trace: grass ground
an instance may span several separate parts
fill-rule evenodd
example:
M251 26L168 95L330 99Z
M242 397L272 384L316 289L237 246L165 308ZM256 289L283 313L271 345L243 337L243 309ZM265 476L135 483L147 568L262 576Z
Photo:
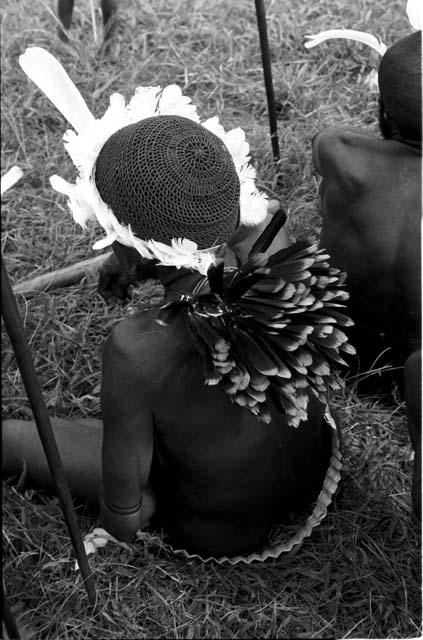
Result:
M408 32L402 1L290 0L266 1L279 121L281 162L275 169L271 155L253 0L172 0L126 0L111 57L101 57L93 40L88 3L77 2L69 45L58 40L52 2L7 0L2 4L2 173L17 162L25 172L24 180L4 197L2 211L2 248L12 282L72 264L91 255L92 237L82 235L70 220L63 198L51 191L47 178L55 173L71 178L75 172L60 143L65 122L26 79L17 64L17 57L29 45L43 45L61 60L96 114L104 112L110 92L118 90L129 96L136 85L179 83L205 116L220 115L226 128L239 125L246 129L263 186L283 201L291 216L288 225L292 237L317 237L320 223L316 207L317 180L311 168L310 143L313 134L329 124L362 125L376 133L376 94L365 86L364 77L377 62L377 56L359 45L336 42L305 52L302 35L337 26L368 30L389 43ZM72 553L56 498L3 483L3 574L13 609L26 638L96 639L103 638L408 638L421 636L420 533L411 516L410 497L411 451L407 434L404 406L399 399L358 398L351 388L332 400L342 419L345 441L345 466L343 488L330 515L295 555L249 566L223 567L179 560L156 538L149 536L129 549L105 547L90 561L97 580L98 606L90 610L78 573L74 572ZM125 308L109 306L95 295L95 282L88 278L78 285L18 300L50 413L62 416L99 417L100 354L104 339L113 324L126 314ZM32 416L7 337L3 342L3 416L24 418ZM161 289L151 281L134 293L134 303L158 299ZM96 522L93 517L81 515L81 528L87 532Z

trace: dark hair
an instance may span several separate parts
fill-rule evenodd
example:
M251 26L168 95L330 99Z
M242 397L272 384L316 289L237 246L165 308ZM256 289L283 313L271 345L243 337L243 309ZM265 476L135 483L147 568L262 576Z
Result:
M113 251L120 264L123 273L128 279L128 280L141 282L150 278L157 279L156 265L156 261L144 258L137 252L135 248L126 246L116 241L112 245Z
M379 96L379 111L378 115L379 127L381 133L384 138L388 140L392 139L396 139L399 137L403 137L400 132L397 125L393 119L389 115L384 104L383 100Z
M394 43L385 53L380 63L378 77L380 95L379 122L382 134L385 138L400 137L405 140L414 141L421 141L422 131L422 116L421 79L422 74L421 61L421 31L418 31Z

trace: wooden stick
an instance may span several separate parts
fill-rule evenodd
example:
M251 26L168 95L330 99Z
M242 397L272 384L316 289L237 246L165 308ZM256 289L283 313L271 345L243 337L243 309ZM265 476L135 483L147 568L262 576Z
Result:
M263 0L255 0L255 5L258 27L260 42L265 85L267 98L270 133L274 160L277 163L280 159L280 155L275 102L272 75L271 62L268 42L265 10Z
M83 278L89 272L96 271L112 253L111 252L82 261L68 267L44 274L18 284L13 287L14 294L23 294L29 296L40 291L46 291L55 288L71 284Z
M35 420L38 431L61 505L63 513L90 603L94 605L96 600L96 595L94 579L91 573L75 512L69 488L41 389L37 376L23 325L5 266L1 255L1 311L7 332L11 341L22 378Z
M20 640L21 637L19 631L15 618L11 609L6 595L4 585L2 585L2 619L4 623L9 640Z

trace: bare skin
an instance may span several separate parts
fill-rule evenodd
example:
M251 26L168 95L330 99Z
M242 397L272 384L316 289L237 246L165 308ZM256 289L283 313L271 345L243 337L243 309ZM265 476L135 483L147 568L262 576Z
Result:
M150 473L158 505L158 515L176 542L195 551L214 554L244 553L257 547L265 541L271 523L283 519L291 508L300 506L318 494L328 462L330 440L322 420L322 407L312 401L309 421L297 430L287 428L283 417L274 409L270 425L262 425L246 410L233 405L221 389L204 385L201 361L190 340L182 320L164 328L155 322L156 310L138 313L115 326L105 346L103 360L102 408L104 428L103 451L103 479L104 499L102 514L104 526L117 538L130 539L138 527L137 510ZM196 276L181 281L181 276L166 268L166 276L162 276L167 289L190 290ZM119 401L123 393L130 401L123 406Z
M393 380L404 387L410 436L416 452L412 494L415 513L421 518L421 363L421 140L402 139L396 124L386 113L381 102L380 126L384 139L379 139L357 129L332 127L318 134L313 141L313 160L316 170L322 177L320 188L322 223L320 245L329 251L333 264L347 273L347 285L350 295L349 314L356 324L349 332L351 342L357 350L361 371L366 373L371 367L394 366L393 375L385 372L382 377L374 376L358 385L359 391L388 390Z
M221 388L204 386L201 358L191 342L182 317L168 327L156 323L157 308L138 312L114 327L104 347L101 401L103 423L53 420L58 444L74 493L81 498L95 502L102 482L101 521L104 527L119 539L128 540L152 517L170 533L175 544L204 554L227 555L250 552L265 543L271 524L285 519L291 510L300 509L318 495L328 465L331 447L329 428L323 420L323 407L315 400L310 403L309 420L297 429L288 427L283 416L273 407L270 425L259 422L247 410L232 404ZM16 471L22 458L26 459L29 479L46 487L49 476L33 423L6 420L3 426L4 471ZM157 274L170 296L173 290L189 292L201 276L182 269L158 267ZM127 258L126 267L130 266L133 255L125 249L118 251L119 259ZM283 233L275 242L272 251L286 245L286 238ZM228 261L233 264L234 256L228 251ZM99 454L102 438L102 462Z
M384 140L373 137L357 129L333 127L318 134L313 142L313 160L316 170L323 178L320 187L322 222L320 245L329 251L333 264L347 272L347 285L350 293L349 312L356 325L350 332L352 344L356 347L361 363L361 370L366 371L381 352L389 347L391 351L385 362L392 358L397 366L402 366L407 356L420 345L420 316L421 294L420 269L421 169L421 150L415 147L395 139ZM380 359L378 365L385 364Z
M331 451L328 428L322 421L323 408L312 400L308 422L295 429L287 427L284 418L274 409L270 425L260 423L246 410L232 404L221 388L204 386L201 362L187 335L183 323L178 321L170 327L162 327L155 322L155 310L138 313L117 325L108 339L104 350L101 400L103 421L80 421L53 419L52 423L67 475L75 495L95 503L103 480L102 524L112 535L127 541L151 518L157 501L156 521L172 534L173 542L192 551L215 554L247 553L265 542L270 525L285 518L291 509L299 509L319 493ZM31 484L52 489L50 477L33 422L8 420L3 423L3 473L18 472L25 458ZM102 465L99 457L102 439Z

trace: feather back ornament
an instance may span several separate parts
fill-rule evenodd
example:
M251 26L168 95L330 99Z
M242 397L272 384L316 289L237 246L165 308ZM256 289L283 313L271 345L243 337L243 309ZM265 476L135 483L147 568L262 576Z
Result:
M209 265L214 262L215 246L200 251L188 238L174 238L169 246L135 237L129 225L120 224L112 210L101 198L95 183L95 164L101 149L110 136L126 126L153 116L176 115L190 119L202 125L221 139L231 155L240 181L240 224L256 226L266 218L268 207L268 197L256 188L256 172L251 163L249 145L241 128L236 128L226 132L216 116L201 122L196 107L177 85L146 87L137 87L134 94L127 104L122 94L115 93L110 98L110 104L103 116L97 119L92 115L80 93L58 60L47 51L39 47L30 47L20 56L19 63L23 70L63 115L74 129L64 133L64 145L78 171L78 176L74 185L57 176L52 176L49 181L54 189L68 197L68 205L75 221L84 228L89 220L97 221L106 232L106 236L95 243L93 249L101 249L117 241L126 246L133 247L146 259L155 259L162 265L191 268L205 274Z
M246 263L239 269L223 268L223 264L210 265L207 276L191 295L185 295L161 307L157 321L163 324L171 323L179 313L183 313L194 344L201 355L204 367L205 384L212 385L220 384L233 402L246 408L264 422L271 422L269 399L285 414L289 425L296 427L306 418L310 393L325 403L328 388L339 388L333 373L334 366L347 364L342 355L356 353L342 329L354 324L342 311L348 295L344 288L345 274L330 266L328 253L307 242L298 242L288 248L281 250L269 257L262 253L252 253Z

